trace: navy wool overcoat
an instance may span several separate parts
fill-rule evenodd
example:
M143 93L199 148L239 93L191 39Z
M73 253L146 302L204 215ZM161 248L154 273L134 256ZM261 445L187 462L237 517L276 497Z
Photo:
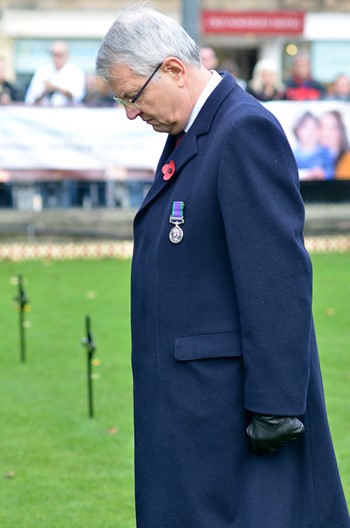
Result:
M297 168L289 145L280 125L268 110L238 87L231 75L223 73L223 79L208 99L180 145L174 151L174 138L169 136L159 163L154 182L135 218L131 313L134 388L136 513L138 528L349 528L350 523L328 426L312 316L312 284L310 260L303 243L304 208L300 194ZM246 430L252 412L273 415L298 416L305 425L305 435L272 454L258 456L252 453ZM176 244L169 240L173 202L184 202L183 240ZM163 173L172 175L165 181Z

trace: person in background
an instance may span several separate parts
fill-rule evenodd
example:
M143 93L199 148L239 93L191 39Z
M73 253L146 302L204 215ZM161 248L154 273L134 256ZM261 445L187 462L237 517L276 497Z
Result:
M73 106L81 103L85 95L85 74L80 68L69 61L69 52L67 44L61 41L55 41L51 48L51 52L52 62L41 66L37 69L32 78L25 96L25 103L29 105L60 106Z
M69 52L68 45L62 41L55 41L51 47L51 57L52 61L39 67L35 72L32 78L25 96L25 103L28 105L35 105L55 107L69 107L81 104L85 95L85 74L79 67L69 61ZM75 204L77 191L77 182L72 179L64 179L61 181L54 182L54 193L57 206L70 207ZM40 183L40 191L43 203L46 208L49 198L49 188L46 182Z
M330 88L329 92L325 98L326 99L331 100L346 101L350 101L350 78L345 74L341 72L336 78Z
M320 137L321 135L319 119L308 110L299 118L293 130L295 136L297 140L297 145L293 152L296 159L299 171L299 176L301 180L329 180L334 178L334 163L330 151L324 146L320 144Z
M154 182L134 218L134 248L131 279L132 360L134 391L136 527L142 528L349 528L349 515L341 484L329 429L312 314L312 263L303 243L304 212L296 163L286 136L279 122L265 107L239 87L230 72L209 71L201 62L199 47L177 22L151 9L136 6L122 12L104 37L97 55L96 71L109 85L130 120L140 119L168 137L157 167Z
M14 84L9 82L6 78L6 72L5 74L6 66L6 62L4 57L0 56L0 105L6 105L11 103L17 101L18 95L17 90Z
M257 99L262 102L277 100L281 100L285 98L285 88L281 81L277 65L273 60L266 58L267 59L262 59L257 62L254 67L251 80L248 83L246 90Z
M10 171L0 169L0 208L13 208L13 194L12 189L11 176Z
M245 90L247 85L246 81L240 77L240 71L238 66L235 61L229 58L225 58L220 62L219 69L222 70L228 71L235 79L237 83L241 88Z
M332 110L330 111L326 111L320 118L321 129L320 140L321 145L330 151L335 166L334 173L335 179L350 179L350 147L344 122L340 113L338 110Z
M294 60L292 76L284 81L286 89L286 100L317 100L322 99L325 94L325 89L323 85L312 77L310 58L308 54L304 52L300 52L295 58Z
M218 58L215 51L212 47L206 46L207 47L202 47L200 51L200 55L202 64L209 70L215 70L218 68L219 62Z
M86 79L86 92L85 96L83 100L84 105L91 107L111 107L116 105L109 87L100 78L95 75L89 75Z
M13 103L18 100L18 93L16 88L14 84L9 82L6 78L6 60L4 56L0 56L0 105L8 105ZM11 184L10 174L8 171L2 170L0 166L0 208L4 207L9 208L13 207L12 185Z

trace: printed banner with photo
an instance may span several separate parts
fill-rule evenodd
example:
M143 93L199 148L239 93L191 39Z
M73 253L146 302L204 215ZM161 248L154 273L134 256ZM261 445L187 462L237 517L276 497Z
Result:
M264 104L279 120L288 138L298 165L300 180L350 180L350 103L334 101L303 101L299 102L277 101Z
M8 174L9 179L13 179L15 174L32 170L63 171L99 171L102 175L111 174L119 169L130 169L154 171L166 139L166 134L157 133L148 125L140 119L128 120L122 108L48 108L19 106L2 107L0 125L0 174ZM277 117L285 131L297 161L301 180L332 180L337 179L350 180L350 103L343 103L335 101L306 101L299 102L277 101L264 104Z

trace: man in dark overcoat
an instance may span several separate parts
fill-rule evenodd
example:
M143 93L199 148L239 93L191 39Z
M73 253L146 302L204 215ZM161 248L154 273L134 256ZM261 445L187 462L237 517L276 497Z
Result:
M141 528L349 528L350 523L328 425L312 316L312 288L311 263L303 242L304 210L299 190L298 171L287 139L278 121L251 96L244 92L229 73L209 71L200 63L198 47L180 25L153 10L138 8L126 10L115 22L102 42L97 59L97 73L107 81L130 120L139 117L159 132L169 133L151 188L135 218L132 275L132 359L134 383L136 527Z

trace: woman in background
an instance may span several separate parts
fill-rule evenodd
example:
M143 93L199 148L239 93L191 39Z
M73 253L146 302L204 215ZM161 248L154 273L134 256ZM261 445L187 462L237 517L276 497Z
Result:
M345 125L340 112L337 110L326 111L320 118L321 130L320 143L330 151L335 166L334 173L334 179L350 179L350 148L347 136Z
M276 63L270 59L262 59L257 62L253 70L252 78L248 83L246 91L260 101L269 101L285 99L285 91L284 86L281 81Z
M297 145L293 151L299 171L299 176L301 180L329 180L334 178L334 162L330 151L326 146L321 144L321 132L319 119L308 110L299 118L293 130L295 136L297 141Z

